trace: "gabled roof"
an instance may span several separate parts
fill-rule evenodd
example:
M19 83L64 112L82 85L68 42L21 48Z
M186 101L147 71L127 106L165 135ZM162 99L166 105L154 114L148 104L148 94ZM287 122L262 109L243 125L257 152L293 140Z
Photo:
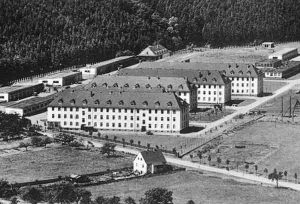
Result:
M190 90L190 84L187 80L186 78L174 77L167 77L145 76L124 76L112 75L114 76L101 75L92 80L86 87L91 87L98 88L96 87L114 88L123 89L129 91L130 91L130 89L136 90L137 89L141 89L145 91L149 90L153 90L153 88L159 88L160 92L162 88L163 89L167 91L179 91L184 92L182 91L189 92Z
M154 109L175 110L179 110L184 107L188 107L187 103L173 93L169 93L157 92L153 93L139 92L110 91L106 90L86 90L83 89L79 90L62 91L50 104L49 107L72 107L111 108L121 108L144 109ZM145 106L145 100L148 103Z
M158 151L142 151L141 154L146 164L153 164L162 163L166 163L166 160L164 156L161 151L157 150Z
M214 70L207 70L185 69L175 69L172 67L168 67L170 68L154 68L126 69L121 69L118 73L118 75L129 76L140 76L173 77L185 77L190 83L202 85L223 85L231 82L230 81L230 80L218 71Z
M269 57L282 55L293 51L297 50L297 48L284 48L276 52L269 55Z
M234 77L232 76L241 77L257 77L261 74L260 72L254 65L250 64L246 64L240 63L242 64L214 63L208 63L190 62L192 63L176 62L169 63L167 62L144 62L139 64L136 68L154 68L175 69L182 69L203 70L216 70L221 71L228 77Z
M153 52L153 54L157 56L162 55L166 53L171 52L163 46L159 44L156 45L150 46L149 46L142 51L139 55L139 56L143 56L143 54L142 54L144 50L148 49L152 50L150 51Z

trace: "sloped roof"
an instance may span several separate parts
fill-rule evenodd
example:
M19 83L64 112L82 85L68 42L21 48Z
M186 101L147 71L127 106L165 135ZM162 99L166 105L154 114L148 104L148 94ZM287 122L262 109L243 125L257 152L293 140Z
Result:
M161 55L165 54L166 53L171 52L163 46L159 44L157 45L149 46L142 51L141 53L146 49L150 49L154 54L158 56ZM140 55L141 57L141 54Z
M111 59L97 63L93 64L87 64L86 67L82 67L81 69L90 69L97 68L111 64L118 62L121 62L134 58L134 56L123 56L119 57Z
M158 151L142 151L141 154L143 158L144 159L146 164L153 164L162 163L166 163L166 160L164 156L161 151L157 150Z
M101 75L92 80L89 84L88 87L110 87L129 89L142 89L147 92L147 89L158 88L163 88L167 91L184 91L189 92L190 90L190 85L186 78L172 77L165 77L143 76L124 76L112 75L114 76Z
M229 79L220 73L220 71L214 70L205 70L187 69L161 68L144 68L146 69L141 68L139 69L125 69L119 70L118 75L129 76L144 76L175 77L185 77L190 83L204 85L223 85L229 83L230 83Z
M284 48L276 52L269 55L269 57L282 55L288 53L292 51L297 50L297 48Z
M142 62L135 68L150 68L181 69L203 70L216 70L221 71L228 77L257 77L261 74L260 72L254 65L250 64L245 64L241 63L241 64L219 63L205 63L193 62L189 63L179 62L174 62L170 63L166 62Z
M49 107L81 107L104 108L123 108L146 109L160 109L179 110L183 107L187 107L189 105L187 103L173 93L169 93L157 92L153 93L145 92L131 92L119 91L97 90L80 90L63 91L50 103Z

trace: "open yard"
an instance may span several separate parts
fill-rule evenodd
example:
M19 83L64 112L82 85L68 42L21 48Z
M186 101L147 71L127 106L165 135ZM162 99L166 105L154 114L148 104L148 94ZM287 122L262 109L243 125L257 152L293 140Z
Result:
M274 81L264 80L263 84L264 88L264 93L266 94L270 94L279 89L288 83L284 82L278 81Z
M0 157L0 172L1 178L4 178L11 182L18 182L33 181L37 179L55 178L59 176L66 176L72 174L77 174L90 173L102 171L109 169L115 169L127 166L132 166L133 156L118 153L119 157L112 157L108 158L102 155L99 149L83 150L79 150L65 146L64 147L48 148L38 151L29 151L4 157Z
M133 197L137 203L139 199L144 196L145 191L157 187L167 188L169 190L173 191L174 204L180 204L187 203L187 201L191 199L197 203L226 203L230 204L251 203L296 203L300 200L300 193L295 191L265 187L258 185L242 183L229 179L223 179L207 175L203 175L198 172L190 171L186 171L184 172L180 172L173 174L165 175L142 179L136 179L128 181L90 187L86 189L92 191L93 197L102 196L119 196L123 199L129 196Z
M258 164L258 171L262 174L266 167L270 173L275 168L279 171L287 171L292 180L294 173L300 174L300 163L298 162L300 159L300 126L286 123L263 122L261 121L245 127L233 133L227 137L225 137L220 145L213 149L208 153L212 159L210 163L211 164L217 165L217 157L221 158L221 162L220 166L226 167L227 166L225 162L228 158L229 162L230 160L229 167L234 169L238 163L240 169L245 169L245 162L250 164L250 170L254 171L254 163ZM202 162L208 163L205 157Z
M201 108L203 109L198 108L196 112L190 113L190 121L195 121L200 122L202 123L207 122L207 123L215 121L228 115L233 113L234 111L235 110L227 109L223 109L223 111L216 111L212 109L206 108Z

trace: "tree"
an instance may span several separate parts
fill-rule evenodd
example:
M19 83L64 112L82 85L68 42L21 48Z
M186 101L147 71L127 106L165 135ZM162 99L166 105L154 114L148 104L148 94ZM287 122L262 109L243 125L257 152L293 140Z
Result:
M131 147L133 145L134 141L132 138L130 141Z
M20 142L19 147L20 148L25 148L26 152L27 151L29 146L31 146L31 144L27 142Z
M80 204L88 204L92 203L91 198L92 195L90 191L83 189L78 189L77 192L77 202L79 201Z
M198 159L199 157L199 161L201 164L202 158L202 154L199 150L197 153Z
M112 154L110 153L113 153L115 152L115 149L116 145L112 143L104 143L104 144L101 149L101 153L103 154L107 154L107 158L108 157Z
M248 173L249 165L250 164L245 164L246 173L247 171Z
M268 172L268 169L266 168L264 170L264 172L267 176Z
M167 189L161 188L155 188L150 190L149 190L145 192L145 197L140 199L140 204L173 204L172 191L168 191Z
M276 171L278 170L274 169L273 173L269 174L268 179L271 179L273 182L275 179L276 183L276 187L278 188L278 181L283 177L283 173L282 172L278 172Z
M231 161L227 159L226 162L227 168L228 166L230 162Z
M288 175L287 171L283 171L285 172L283 173L287 181L287 175Z
M31 142L32 146L39 147L44 146L43 141L43 139L42 138L38 136L35 136L31 138Z
M221 159L222 158L218 157L217 158L218 168L221 163Z
M13 197L11 200L11 204L17 204L19 201L17 197Z
M11 184L10 185L8 181L1 179L0 182L0 198L9 198L13 196L17 195L17 193L16 188L15 190Z
M257 176L258 165L253 166L255 167L255 173Z
M211 159L211 155L210 156L209 154L207 159L210 166Z
M64 134L60 134L54 138L54 141L61 143L64 145L68 145L75 140L75 137L72 135Z
M186 203L189 204L194 204L196 203L192 200L190 200Z
M24 189L21 195L21 198L26 201L28 201L33 204L35 204L44 200L44 196L42 190L38 188L34 187L29 187Z
M125 199L125 204L136 204L135 200L131 197L130 196Z
M51 144L52 143L52 139L49 137L45 137L42 142L45 146L46 148L47 144Z
M295 183L299 183L297 181L297 173L294 174L295 182Z
M47 198L47 201L53 203L70 203L74 202L79 199L78 198L79 193L73 185L69 183L60 183L62 184L57 184L50 186Z

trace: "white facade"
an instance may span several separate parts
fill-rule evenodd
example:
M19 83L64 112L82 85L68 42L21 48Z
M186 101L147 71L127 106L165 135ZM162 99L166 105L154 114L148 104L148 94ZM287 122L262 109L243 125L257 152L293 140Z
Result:
M275 72L271 71L267 71L264 73L266 78L282 78L282 72Z
M202 106L206 104L223 104L231 100L230 88L230 84L226 85L198 85L197 96L197 100L198 104L202 105Z
M97 67L95 67L92 65L86 65L88 66L79 69L82 74L82 78L85 79L89 79L93 78L97 76Z
M248 95L255 96L260 96L263 92L263 77L259 76L258 78L254 77L230 77L231 81L231 89L232 95L241 95L250 96Z
M152 173L152 174L164 171L163 169L166 164L166 160L162 152L154 151L143 151L138 154L133 162L133 172L138 173L141 175L144 175L148 173Z
M98 108L54 107L48 107L47 118L48 122L52 122L63 128L80 129L82 125L88 126L92 126L97 129L101 130L140 131L169 132L177 132L189 126L189 117L188 108L181 111L179 110L161 110L139 109L106 108Z
M147 168L148 168L147 164L144 159L142 155L141 154L140 152L136 157L133 163L133 172L137 172L142 175L145 175L147 172Z

